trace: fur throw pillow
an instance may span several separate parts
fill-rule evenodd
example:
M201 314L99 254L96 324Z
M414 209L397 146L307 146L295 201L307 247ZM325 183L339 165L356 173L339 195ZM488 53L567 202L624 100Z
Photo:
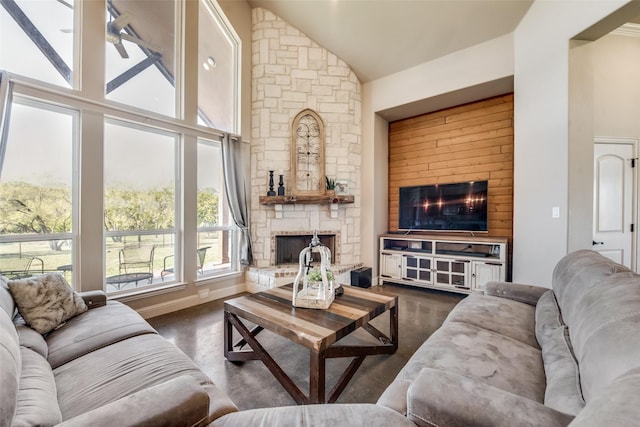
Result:
M57 273L52 273L19 280L12 280L7 283L20 314L28 325L40 333L45 334L65 323L69 319L88 310L88 308L81 297L72 289L63 276Z

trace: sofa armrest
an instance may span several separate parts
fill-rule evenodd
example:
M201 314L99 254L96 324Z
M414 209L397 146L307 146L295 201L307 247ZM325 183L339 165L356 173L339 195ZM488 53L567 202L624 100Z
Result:
M494 282L488 282L485 287L485 295L507 298L513 300L535 306L542 295L550 289L538 286L516 283L492 281Z
M64 421L57 426L64 427L70 427L101 426L105 427L116 426L122 427L165 426L200 426L207 425L208 421L209 396L199 383L192 376L184 375L142 390L85 413Z
M443 426L466 425L494 427L506 426L567 426L573 417L545 406L543 404L460 375L430 368L423 368L408 390L407 397L407 417L419 426Z
M97 290L95 291L89 291L78 293L83 299L85 303L89 309L98 307L105 306L107 302L107 298L106 294L102 291Z

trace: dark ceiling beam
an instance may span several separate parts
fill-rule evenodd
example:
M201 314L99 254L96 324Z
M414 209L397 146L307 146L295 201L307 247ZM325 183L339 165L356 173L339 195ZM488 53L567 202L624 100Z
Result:
M171 85L175 87L175 81L174 77L172 73L165 65L163 61L157 61L155 64L158 69L163 76L169 81ZM114 19L120 16L121 12L113 5L112 1L107 1L107 11ZM123 30L134 37L141 38L135 31L130 24L123 29ZM154 55L156 53L147 48L139 45L136 46L141 49L144 54L148 56Z
M200 118L208 127L212 128L216 128L215 124L214 124L205 112L199 105L198 107L198 115Z
M33 42L65 80L71 85L72 71L62 58L46 39L43 35L15 2L14 0L0 0L0 4L6 9L9 14L25 33Z
M106 84L106 93L108 94L122 85L143 71L147 68L157 63L161 59L160 55L153 54L142 61L127 70Z

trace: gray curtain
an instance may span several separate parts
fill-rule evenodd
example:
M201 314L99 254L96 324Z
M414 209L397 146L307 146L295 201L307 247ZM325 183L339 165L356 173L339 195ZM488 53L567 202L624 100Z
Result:
M222 144L222 159L225 187L229 205L234 222L240 230L240 246L239 251L240 263L244 265L250 265L253 260L251 240L249 225L248 207L245 182L241 161L241 143L237 137L233 137L228 134L224 134L221 140Z
M1 177L6 150L11 109L13 82L10 81L9 73L0 70L0 175Z

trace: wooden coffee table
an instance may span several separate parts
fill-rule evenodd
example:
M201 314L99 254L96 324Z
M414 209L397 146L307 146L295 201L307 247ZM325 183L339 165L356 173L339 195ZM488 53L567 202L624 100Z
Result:
M331 306L325 310L292 307L292 284L266 291L225 301L224 306L224 334L225 344L224 355L229 361L261 360L298 404L335 402L366 357L371 355L395 353L398 346L398 326L397 297L350 286L343 286L344 294L337 297ZM256 337L264 328L310 349L309 395L305 395L258 341ZM326 397L325 395L325 359L344 357L354 358ZM378 341L369 345L333 345L339 340L361 327ZM367 322L389 310L389 337ZM238 342L233 343L233 327L243 336ZM241 318L255 325L250 331ZM250 350L233 350L246 344L250 346Z

